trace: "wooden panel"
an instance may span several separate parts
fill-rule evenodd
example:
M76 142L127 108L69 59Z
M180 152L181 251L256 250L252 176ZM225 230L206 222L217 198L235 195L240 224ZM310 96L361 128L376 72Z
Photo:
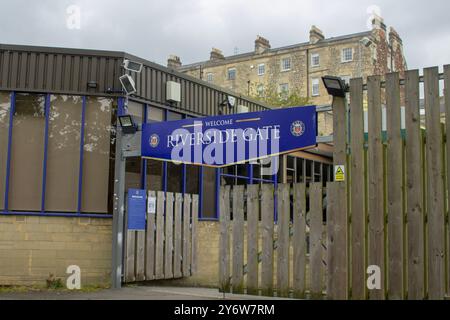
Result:
M164 274L165 279L173 278L173 204L174 198L173 193L167 192L166 195L166 199L165 208L166 206L165 215L165 246L164 244L165 251Z
M351 181L350 189L351 233L352 238L351 245L351 275L352 299L359 300L365 299L366 285L365 250L365 199L363 191L365 189L364 168L364 123L363 100L363 82L362 78L350 80L351 99L350 106L351 118L350 116L351 128L351 169L350 167Z
M157 202L156 207L157 205L156 224L156 247L155 252L156 250L155 259L155 279L164 279L164 268L163 270L164 254L164 205L165 197L164 192L158 190L157 195Z
M190 219L191 199L191 195L185 193L184 197L183 210L183 252L182 267L183 277L187 277L191 275L190 267L191 269L191 238Z
M278 197L277 201L278 207L278 219L277 242L278 243L277 250L277 296L283 297L287 297L289 293L289 235L290 213L290 184L279 184L277 193Z
M126 242L126 256L125 277L125 282L134 282L135 280L135 256L136 236L135 238L136 231L127 231L126 234L127 237Z
M441 146L442 148L442 140L440 120L439 78L439 72L437 67L435 68L428 68L424 70L425 88L425 106L427 137L426 147L427 169L427 210L428 232L428 295L430 299L443 299L445 288L444 240L444 199L442 174L443 170Z
M347 211L345 198L341 200L340 195L345 194L345 185L341 182L333 182L327 184L327 266L328 273L327 282L327 295L329 299L340 300L346 300L348 296L348 278L347 259L348 255L347 248Z
M232 212L233 216L232 245L233 250L232 251L232 287L233 293L244 293L243 287L244 273L243 274L244 258L244 202L243 198L244 194L244 186L234 186L233 189Z
M258 295L258 279L259 275L258 268L258 254L259 250L258 246L259 236L258 232L259 218L259 185L248 185L247 190L247 294Z
M145 276L146 280L154 280L155 264L155 217L156 215L152 213L148 213L147 216L146 242L146 255L145 272ZM149 198L156 198L156 191L149 191Z
M229 230L230 216L230 186L226 186L220 188L220 239L219 250L220 254L219 267L219 289L223 292L230 292L230 234Z
M416 70L406 72L405 85L405 115L406 137L406 174L407 214L408 270L408 299L420 300L424 298L424 242L423 205L422 201L423 197L422 165L421 152L422 135L420 131L419 78L419 72Z
M262 187L261 213L262 219L262 254L261 283L262 295L269 296L273 296L273 262L274 256L273 252L274 220L274 186L271 184L263 184Z
M347 200L346 181L329 185L333 192L327 196L328 202L327 225L328 223L327 260L328 275L334 275L328 277L327 290L328 297L331 299L347 299L348 293L348 259L347 236ZM346 165L347 161L347 115L345 99L335 97L333 100L333 122L334 148L333 155L334 165ZM327 187L327 192L331 191Z
M309 213L310 225L310 251L311 297L315 299L321 298L323 286L323 265L322 261L323 255L322 239L323 235L323 223L322 190L322 183L314 183L310 185L310 209ZM334 274L330 275L334 277Z
M303 183L294 185L294 203L293 226L294 230L293 241L293 248L294 252L293 261L293 280L294 298L304 299L305 295L306 255L306 185Z
M145 279L145 241L146 243L145 231L137 231L136 234L136 267L135 265L136 273L136 281L144 281Z
M191 222L192 220L191 227L191 235L192 233L191 245L192 249L191 250L191 275L195 274L197 272L198 250L198 239L197 241L198 233L198 214L199 196L195 194L191 196L193 197L192 198L191 215L192 213Z
M379 76L373 76L368 78L368 126L369 133L368 144L368 177L369 181L368 190L369 194L368 203L369 233L368 265L377 265L381 270L381 289L369 290L369 299L385 299L385 290L384 285L385 281L384 236L384 210L383 206L384 202L383 181L383 153L381 137L382 124L381 113L381 85Z
M389 299L403 299L404 295L403 276L403 205L402 189L403 185L402 152L403 146L400 127L401 123L400 104L400 94L399 73L392 73L387 75L386 81L387 125L387 203L388 225L388 287Z
M446 147L446 155L447 183L447 191L450 195L450 140L450 121L447 119L450 119L450 65L444 66L445 89L444 93L445 97L445 113L447 121L446 122L446 132L447 136ZM450 296L450 228L449 215L447 212L447 253L446 251L447 259L447 296ZM450 198L449 195L446 196Z
M179 193L175 194L174 213L174 271L174 278L180 278L182 275L181 265L182 253L182 227L181 229L182 221L182 215L183 195Z

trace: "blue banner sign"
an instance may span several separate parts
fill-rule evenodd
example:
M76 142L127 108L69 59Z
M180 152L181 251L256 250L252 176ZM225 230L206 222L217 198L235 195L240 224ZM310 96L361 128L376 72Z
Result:
M222 167L288 153L316 146L317 127L316 106L304 106L302 107L285 108L258 112L189 119L147 124L143 125L141 152L143 157L147 158L170 161L177 163L194 164L215 167Z
M146 191L138 189L128 189L128 230L146 230L146 207L147 209L146 200Z

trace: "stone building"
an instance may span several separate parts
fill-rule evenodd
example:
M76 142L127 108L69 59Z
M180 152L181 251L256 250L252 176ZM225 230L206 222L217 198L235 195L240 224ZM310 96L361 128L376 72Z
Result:
M347 81L352 78L382 75L391 71L406 71L406 62L404 57L402 40L397 32L391 26L388 30L381 17L376 17L372 22L372 30L338 37L326 38L323 32L315 26L311 28L309 42L291 45L279 48L272 48L268 39L258 36L255 42L255 49L251 52L225 57L219 49L213 48L209 60L182 66L180 57L170 55L167 66L246 96L260 97L263 101L267 92L278 93L284 92L288 95L295 92L299 96L307 98L310 104L321 105L331 104L331 99L322 83L321 77L325 75L332 75L339 76ZM323 114L319 116L321 134L325 135L331 132L331 117Z

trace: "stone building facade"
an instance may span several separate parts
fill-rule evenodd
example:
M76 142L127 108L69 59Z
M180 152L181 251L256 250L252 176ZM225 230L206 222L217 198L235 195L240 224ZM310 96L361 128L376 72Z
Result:
M295 93L299 96L307 98L309 104L322 105L331 104L331 99L322 83L321 77L327 75L340 76L347 81L352 78L362 77L366 79L369 75L383 75L391 71L406 71L406 61L404 57L402 40L393 27L387 28L381 17L376 17L372 23L372 29L364 32L330 38L326 38L323 32L315 26L311 28L309 42L291 45L279 48L271 48L269 40L259 36L255 41L255 50L251 52L225 57L220 50L213 48L209 60L182 66L180 58L176 56L170 56L168 60L168 66L242 95L259 97L264 101L267 92L284 92L288 94ZM330 131L331 116L321 115L319 121L322 128L323 134Z

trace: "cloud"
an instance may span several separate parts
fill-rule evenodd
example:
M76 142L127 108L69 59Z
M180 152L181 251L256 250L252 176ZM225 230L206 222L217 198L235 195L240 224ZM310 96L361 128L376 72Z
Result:
M107 0L44 0L38 1L18 0L12 1L0 0L3 14L0 23L0 43L86 48L125 51L165 65L168 54L179 54L184 64L207 59L212 47L219 47L228 56L237 50L242 53L253 50L255 35L262 35L270 40L272 48L307 41L309 28L314 24L323 30L328 37L358 32L367 30L368 8L374 4L379 7L387 25L395 27L403 39L409 68L417 68L450 63L450 20L446 17L450 7L450 2L435 0L422 1L418 0L400 1L343 0L339 1L323 0L176 0L161 1L151 0L144 1L132 0L127 1ZM81 10L81 30L71 30L66 27L66 8L71 5L78 5Z

